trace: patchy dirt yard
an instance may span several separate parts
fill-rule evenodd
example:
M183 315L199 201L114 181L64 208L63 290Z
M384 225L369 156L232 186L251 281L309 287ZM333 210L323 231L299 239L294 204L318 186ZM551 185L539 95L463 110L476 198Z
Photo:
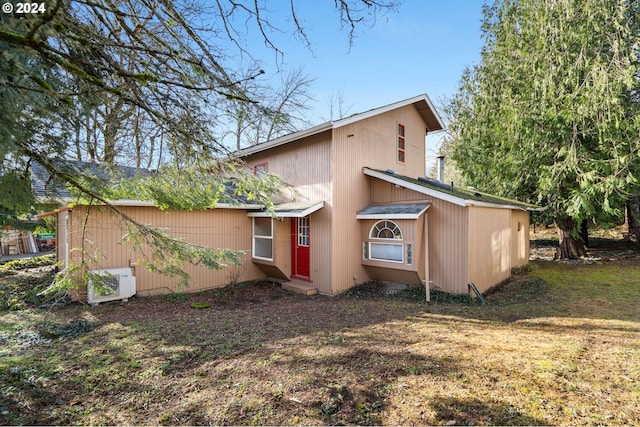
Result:
M539 261L488 297L485 306L454 299L428 305L421 301L420 289L387 296L374 283L339 297L298 296L264 281L211 292L132 299L128 304L108 303L95 308L75 304L47 312L36 308L0 312L0 424L42 424L293 425L362 424L391 425L595 425L640 425L640 263L636 255L585 266ZM208 303L208 308L194 309L192 303Z

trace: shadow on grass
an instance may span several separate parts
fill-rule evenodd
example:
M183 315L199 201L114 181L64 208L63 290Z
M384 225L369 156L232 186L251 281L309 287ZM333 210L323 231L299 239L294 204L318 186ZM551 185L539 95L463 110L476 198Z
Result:
M432 407L436 414L436 418L441 424L465 425L548 425L548 421L543 420L526 415L507 403L493 400L484 401L476 398L463 399L445 396L444 395L432 402Z
M136 299L126 305L107 304L91 311L76 306L58 311L62 316L90 317L101 326L80 336L67 336L24 353L18 350L0 362L9 374L2 378L11 391L0 403L0 423L11 424L382 424L391 389L403 378L438 379L445 380L462 369L458 358L439 354L440 349L459 343L462 338L447 340L461 322L477 324L479 332L504 323L562 333L614 329L638 331L638 322L623 325L601 322L595 325L577 320L565 325L545 320L550 317L570 319L628 320L628 314L620 315L620 307L600 304L629 285L639 290L637 266L570 266L541 263L539 269L490 294L487 306L460 304L424 304L410 298L367 296L330 298L292 295L274 287L250 287L208 310L188 309L193 300L215 302L217 297L200 294L173 301L159 299ZM448 396L426 403L437 415L437 422L537 425L546 423L499 401L474 397L463 399ZM429 356L414 354L409 351L414 344L426 342L434 346ZM593 283L590 273L607 269L607 288ZM416 334L410 318L427 320L433 327ZM634 303L640 291L634 290L625 299ZM571 285L561 283L554 274L572 279ZM596 300L596 308L585 303ZM624 309L636 310L635 304Z

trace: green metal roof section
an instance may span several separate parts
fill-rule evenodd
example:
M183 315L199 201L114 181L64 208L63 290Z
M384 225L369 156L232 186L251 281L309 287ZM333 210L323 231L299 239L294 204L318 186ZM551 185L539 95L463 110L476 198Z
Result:
M426 178L416 179L401 175L396 172L389 170L386 171L365 167L365 175L367 170L376 172L379 178L386 177L390 179L403 181L410 184L414 187L418 186L430 192L440 193L444 196L443 199L456 202L454 199L462 203L456 203L465 206L477 206L498 207L524 210L531 211L541 211L545 209L535 205L485 193L472 189L464 188L460 188L446 184L434 179ZM371 174L367 175L376 176Z

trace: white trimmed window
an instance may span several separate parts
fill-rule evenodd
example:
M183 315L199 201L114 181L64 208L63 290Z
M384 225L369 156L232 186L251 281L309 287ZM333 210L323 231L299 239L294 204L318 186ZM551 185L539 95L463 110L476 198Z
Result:
M253 257L264 260L273 261L273 220L269 217L253 217Z
M393 221L383 220L378 222L370 229L369 237L373 240L369 242L368 259L372 260L394 262L402 263L404 259L404 252L402 239L403 239L401 230Z

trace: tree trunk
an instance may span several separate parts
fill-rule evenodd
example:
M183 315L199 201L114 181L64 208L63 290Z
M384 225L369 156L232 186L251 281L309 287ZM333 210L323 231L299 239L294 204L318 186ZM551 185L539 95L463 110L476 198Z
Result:
M636 244L640 242L640 198L637 194L629 197L626 203L626 221L628 229L628 239L630 243Z
M556 222L556 227L558 232L559 242L559 246L556 254L556 258L565 259L575 259L586 256L586 249L583 242L579 236L576 229L576 222L572 219L565 219Z
M580 224L580 236L585 247L589 248L588 224L587 220L582 220Z

